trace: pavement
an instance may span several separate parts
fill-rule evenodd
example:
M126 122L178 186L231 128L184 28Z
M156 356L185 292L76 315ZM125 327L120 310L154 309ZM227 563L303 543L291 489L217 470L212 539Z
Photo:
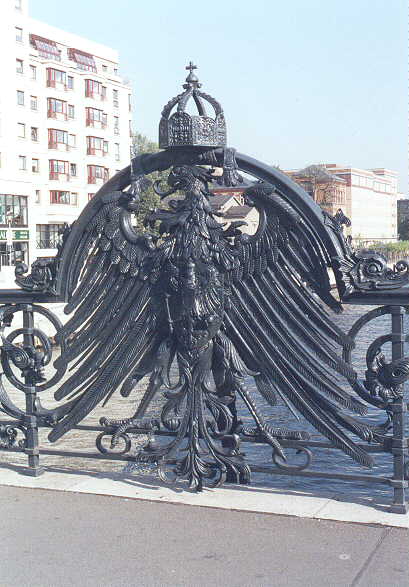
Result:
M269 488L232 486L196 493L161 484L157 478L132 474L102 473L50 467L38 479L26 476L21 465L3 464L0 469L0 504L3 544L0 560L0 587L60 587L194 586L252 587L257 586L330 586L383 586L400 587L409 585L409 516L389 513L385 505L356 500L355 504L330 495L273 490Z
M25 475L26 467L22 465L0 463L0 484L12 486L115 496L126 498L216 508L223 510L236 510L269 514L286 515L323 520L329 520L409 528L409 515L390 513L389 506L392 495L391 491L387 491L387 497L353 496L338 489L336 493L321 491L317 488L314 493L254 485L239 486L229 485L213 489L205 489L201 494L188 490L185 484L169 485L162 483L156 475L116 472L99 472L52 466L47 467L44 474L36 478Z
M347 523L186 505L81 493L8 486L0 486L0 503L2 526L2 555L0 561L0 584L4 587L30 587L175 586L227 586L231 587L264 586L332 586L407 587L409 582L408 531L401 528Z

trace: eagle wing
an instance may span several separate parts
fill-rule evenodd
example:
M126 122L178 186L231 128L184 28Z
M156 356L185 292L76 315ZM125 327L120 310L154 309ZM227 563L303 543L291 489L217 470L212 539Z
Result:
M54 442L80 421L103 400L107 401L122 383L124 395L129 393L129 374L139 370L141 376L148 373L153 363L151 359L166 335L166 319L160 305L152 302L151 290L159 274L162 263L169 251L166 244L157 247L150 234L136 232L131 223L131 213L129 203L134 195L118 191L107 191L106 186L87 206L75 224L64 249L69 255L68 266L63 267L67 285L66 295L69 300L64 312L73 315L59 332L58 337L66 340L66 351L55 361L56 367L60 363L71 364L75 371L54 394L57 400L75 397L76 401L66 417L58 423L48 437Z
M278 395L292 409L296 409L319 431L346 453L362 464L370 466L373 460L345 433L345 429L367 440L371 439L371 429L346 412L366 413L365 405L341 385L344 377L350 382L356 381L356 375L351 366L339 357L339 348L348 343L347 337L334 323L325 305L336 311L342 310L340 304L331 294L328 269L336 260L331 258L326 242L338 238L337 248L345 254L345 238L329 227L329 219L317 206L313 216L323 215L320 233L312 223L312 219L305 210L297 209L291 199L270 184L258 183L245 191L246 202L257 207L260 215L258 230L254 236L243 235L236 240L239 262L230 276L230 303L225 313L225 330L248 369L259 373L255 378L258 390L271 405L275 405Z

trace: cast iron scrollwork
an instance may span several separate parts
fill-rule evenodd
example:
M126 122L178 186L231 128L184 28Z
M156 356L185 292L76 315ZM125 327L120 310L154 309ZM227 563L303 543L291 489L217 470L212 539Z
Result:
M54 338L62 325L59 319L49 310L41 306L28 304L11 304L0 307L1 362L3 373L0 377L0 410L24 423L27 414L13 402L3 383L3 376L17 389L27 394L31 394L34 388L36 394L48 389L58 383L65 374L66 366L61 366L49 374L45 374L45 369L51 362L56 349ZM63 406L57 406L53 409L48 409L43 407L39 398L35 398L36 414L40 422L46 425L53 425L72 407L72 402L68 402ZM25 325L23 317L21 326L6 334L6 330L12 327L15 320L28 314L29 322ZM34 327L35 316L41 316L45 323L46 333L42 328ZM59 342L60 350L64 350L65 345L63 340ZM55 332L54 337L49 334L52 328Z
M366 355L367 369L365 376L365 386L372 396L379 397L386 403L402 397L403 393L403 385L409 378L409 357L398 359L388 362L384 354L381 350L382 345L391 340L391 336L386 335L379 338L370 345Z
M394 341L393 333L379 337L371 343L366 352L366 371L363 380L356 377L350 379L351 385L361 398L375 407L387 410L390 402L397 398L402 396L404 383L409 379L409 357L397 359L388 362L382 350L383 345ZM363 327L375 319L390 314L393 310L388 306L382 306L372 310L358 319L349 331L350 340L344 345L343 356L348 363L352 363L352 352L355 345L354 340ZM409 343L409 335L406 335L403 340Z
M356 289L362 291L368 291L379 290L386 291L392 289L400 288L404 285L409 284L409 265L407 261L403 260L399 261L391 269L388 265L387 259L380 253L373 251L361 251L357 256L357 263L350 269L349 273Z
M23 425L19 424L6 424L0 423L0 449L4 450L11 449L17 447L21 449L24 449L26 445L26 429ZM19 433L23 433L23 438L19 438Z
M395 335L393 333L383 335L375 339L369 346L366 353L366 370L363 378L355 377L349 379L351 386L364 401L376 408L384 411L386 415L385 422L371 429L372 439L383 443L389 447L388 439L385 435L392 427L394 415L393 405L398 401L400 405L398 412L401 412L403 399L404 385L409 379L409 357L403 357L388 361L381 347L388 343L393 343ZM344 346L344 358L348 363L352 363L352 353L354 346L354 340L363 327L375 319L393 313L395 308L387 306L382 306L372 310L358 319L349 331L350 342ZM402 337L402 342L409 342L409 335Z
M36 259L31 266L31 272L27 275L29 269L26 264L22 263L16 264L15 271L16 283L24 290L29 292L56 295L56 281L62 253L63 249L72 227L67 224L65 224L59 235L60 239L57 245L57 252L56 257L44 259Z

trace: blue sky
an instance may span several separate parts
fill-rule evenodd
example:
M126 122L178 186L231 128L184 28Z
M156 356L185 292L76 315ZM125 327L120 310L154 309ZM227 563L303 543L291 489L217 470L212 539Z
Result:
M227 117L229 145L267 162L289 169L319 162L341 163L365 168L388 167L399 171L402 191L408 191L407 89L407 4L406 0L255 0L208 0L202 3L189 1L141 0L71 0L63 11L56 0L30 0L30 13L32 17L119 49L122 74L131 81L134 95L134 128L155 141L161 109L168 100L179 92L186 73L183 67L192 59L199 67L197 72L205 91L210 93L222 103Z

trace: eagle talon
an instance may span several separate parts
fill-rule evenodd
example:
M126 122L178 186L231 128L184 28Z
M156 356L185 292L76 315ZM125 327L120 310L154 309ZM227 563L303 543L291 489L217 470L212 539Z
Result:
M100 425L106 427L111 427L115 429L112 435L111 442L111 449L115 448L118 444L121 437L131 430L135 428L147 433L158 430L160 425L157 419L144 419L132 417L127 419L117 420L111 420L104 417L100 419Z

